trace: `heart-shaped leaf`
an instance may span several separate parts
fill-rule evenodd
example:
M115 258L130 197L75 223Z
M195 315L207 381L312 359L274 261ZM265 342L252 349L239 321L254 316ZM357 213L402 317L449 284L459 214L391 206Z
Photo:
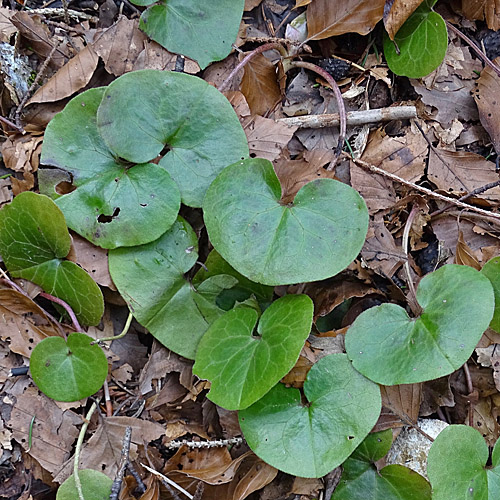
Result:
M267 159L251 159L236 163L224 169L208 189L203 205L205 222L210 239L214 247L231 266L251 280L268 285L279 285L320 280L333 276L349 265L362 248L368 227L368 213L364 201L356 191L347 185L331 179L318 179L307 184L300 189L292 203L284 205L280 201L281 187L272 165Z
M115 249L109 252L109 267L112 278L118 290L128 304L136 319L144 326L164 345L173 351L187 358L194 359L199 340L212 321L224 312L215 305L216 298L222 289L234 286L237 282L236 278L228 275L213 276L202 282L195 288L184 276L198 260L196 235L188 223L179 217L172 227L156 241L141 246Z
M108 500L111 494L112 480L101 472L90 469L83 469L78 472L80 480L82 486L82 490L85 500ZM74 476L72 475L61 484L57 491L56 500L74 500L79 498L78 491L76 487Z
M267 463L285 472L302 477L321 477L342 463L364 439L376 423L381 409L381 399L379 387L358 373L344 354L333 354L320 359L311 369L304 384L304 393L309 403L302 405L300 390L292 388L287 389L283 384L278 384L261 399L248 408L239 412L239 418L241 429L250 448Z
M340 482L335 490L331 500L375 499L386 500L431 500L431 485L424 478L409 468L399 465L389 465L378 470L373 463L386 455L392 443L392 429L388 430L368 435L363 442L342 465L343 472Z
M448 500L452 498L465 498L473 500L500 499L500 440L496 443L491 456L491 467L485 468L489 455L488 447L484 439L476 429L462 425L450 425L439 434L433 443L429 453L427 471L432 488L432 500Z
M39 285L47 292L67 302L81 322L88 325L97 325L104 311L104 303L102 294L98 286L86 272L74 263L63 259L70 252L71 240L62 212L48 197L30 192L23 192L0 211L0 254L12 276L27 279Z
M240 306L226 313L214 322L203 336L199 344L193 372L200 377L211 380L211 388L207 397L219 406L232 410L246 408L266 394L296 363L303 345L311 330L313 311L313 303L307 295L288 295L273 302L260 318L257 332L253 332L258 320L258 312L250 307Z
M70 173L76 190L58 198L57 203L63 212L69 227L98 246L109 248L136 245L152 241L165 232L175 221L180 205L180 194L176 184L165 170L157 165L146 163L139 165L131 165L119 160L117 153L110 150L104 142L97 129L96 114L105 89L98 88L89 90L72 99L66 106L49 124L45 133L41 158L42 163L58 167ZM120 126L120 116L109 117L115 127Z
M30 370L33 380L41 391L49 397L57 401L76 401L94 394L102 387L108 372L108 364L105 354L97 344L91 345L94 339L82 333L72 333L68 336L67 343L62 337L49 337L39 342L33 350L30 360Z
M158 164L167 170L180 188L183 204L195 207L201 206L207 188L221 170L229 164L248 156L247 139L236 114L227 99L213 87L200 78L181 73L150 70L143 70L125 74L111 83L106 91L98 111L97 120L100 133L109 146L118 156L132 162L140 163L151 161L168 146L168 151ZM133 98L140 88L140 99Z
M490 328L494 329L495 331L500 332L500 257L494 257L485 264L481 270L481 273L488 278L491 283L492 284L495 298L495 311L493 317L490 324Z
M364 311L354 322L346 334L346 350L356 369L375 382L386 385L411 384L438 378L453 372L466 362L489 324L494 312L494 296L491 284L481 273L468 266L446 265L422 278L417 291L417 299L424 312L413 320L402 307L394 304L384 304Z
M213 61L223 60L230 52L232 45L236 40L243 12L244 0L212 0L208 2L188 2L184 0L162 0L145 11L141 16L140 27L148 36L172 52L182 54L196 60L202 69ZM146 6L153 4L154 0L132 0L134 4Z
M424 0L398 31L392 42L386 32L384 35L384 53L388 66L395 74L415 78L426 76L439 66L443 60L447 49L448 35L444 19L431 9L437 0Z

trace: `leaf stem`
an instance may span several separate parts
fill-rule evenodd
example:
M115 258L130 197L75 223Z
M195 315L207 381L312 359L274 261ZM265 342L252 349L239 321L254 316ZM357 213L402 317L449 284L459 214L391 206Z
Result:
M41 292L39 295L42 297L47 299L59 305L64 308L70 317L71 321L76 332L83 332L83 331L77 319L75 314L70 305L63 300L59 298L45 292Z
M130 310L126 321L122 331L119 335L101 338L96 341L91 343L93 344L97 342L101 342L112 341L123 338L127 333L133 318L132 312L131 314Z

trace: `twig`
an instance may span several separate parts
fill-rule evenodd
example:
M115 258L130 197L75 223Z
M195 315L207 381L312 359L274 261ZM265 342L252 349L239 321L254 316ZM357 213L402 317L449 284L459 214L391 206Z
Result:
M370 164L362 160L353 158L344 152L344 156L350 159L356 164L368 171L384 176L392 180L407 186L418 191L426 194L432 197L451 204L483 215L489 217L500 219L500 214L494 213L459 201L440 194L421 186L419 186L396 175L388 172L380 168Z
M47 57L43 63L34 80L23 97L15 112L15 121L17 126L22 128L20 120L20 116L21 112L29 98L33 90L38 84L41 78L52 58L55 52L57 51L60 44L59 42L55 43Z
M182 493L191 500L193 500L193 495L192 495L187 491L176 483L164 475L157 471L141 463L142 468L143 467L151 473L161 478L161 480L173 487Z
M122 442L123 444L121 452L121 457L119 467L115 478L112 485L109 500L118 500L118 496L121 490L122 483L125 470L129 461L130 441L131 443L132 427L127 425L124 437Z
M248 62L259 54L271 50L278 50L283 57L287 56L286 50L284 48L280 43L274 42L269 43L265 44L258 47L246 55L235 67L217 89L222 92L228 88L232 80L236 75Z
M447 27L453 31L457 35L465 41L474 51L481 60L487 65L494 70L499 77L500 75L500 68L489 59L479 48L474 42L449 22L445 20Z
M198 481L195 492L193 498L193 500L202 500L202 498L204 490L204 484L201 480L199 481Z
M64 20L67 25L71 24L70 23L70 19L68 11L68 1L66 0L60 0L62 1Z
M145 493L147 489L147 488L142 479L136 470L131 462L127 462L127 469L132 476L133 476L136 481L137 484L137 488L141 494Z
M407 279L409 290L410 298L409 302L413 313L417 316L421 314L422 310L417 300L415 287L412 279L409 258L409 236L413 222L419 210L417 206L414 206L411 211L406 222L403 233L402 240L402 247L406 257L404 264L405 271L407 275Z
M60 16L64 17L64 8L52 8L48 7L46 8L29 9L28 12L31 13L43 15L47 15ZM96 18L88 14L70 9L67 9L67 14L71 17L78 21L79 19L88 20L92 20Z
M467 362L463 364L463 368L466 382L469 399L468 404L469 402L468 409L468 414L469 426L472 427L473 425L473 404L472 400L474 389L470 373Z
M16 130L21 133L24 133L24 129L21 127L20 127L6 118L2 116L0 116L0 121L7 125L8 126Z
M355 126L386 121L416 118L416 106L397 106L393 107L346 112L346 121L348 126ZM294 126L300 128L317 128L334 127L340 125L340 117L338 113L333 114L307 115L278 119L278 122L284 123L289 126Z
M107 379L104 382L103 387L105 400L106 416L109 417L113 416L113 409L110 398L109 387Z
M84 422L80 431L75 450L74 460L73 473L75 484L78 494L79 500L85 500L82 489L82 487L78 471L80 453L86 431L90 422L92 416L97 407L97 402L93 402L91 407L84 420Z
M233 438L226 439L207 441L190 441L186 440L178 441L172 441L165 446L169 449L177 449L185 445L189 448L204 448L223 447L231 445L239 445L243 443L243 438L239 437L235 437Z
M292 67L296 67L308 69L315 72L320 76L325 79L330 86L336 98L339 111L340 129L337 147L334 152L334 157L327 169L329 171L333 170L342 151L346 134L346 111L341 91L333 77L326 71L322 68L312 63L301 61L292 61L289 66Z
M75 314L70 305L63 300L50 294L42 292L38 295L58 304L66 310L73 324L73 326L76 332L83 332L83 331L77 319Z

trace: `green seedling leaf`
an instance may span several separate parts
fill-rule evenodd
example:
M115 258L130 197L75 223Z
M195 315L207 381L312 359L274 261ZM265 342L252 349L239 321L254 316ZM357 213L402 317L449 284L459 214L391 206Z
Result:
M483 500L500 498L500 441L496 442L491 458L491 466L486 468L489 453L487 444L479 432L474 428L462 425L450 425L439 434L433 443L428 456L427 471L432 488L432 500L449 500L452 491L453 498L465 498L473 500Z
M79 471L79 475L82 486L82 490L85 500L109 500L113 481L109 477L98 471L90 469L84 469ZM68 479L61 484L57 491L56 500L74 500L79 498L77 489L76 488L74 476L72 474Z
M30 192L23 192L0 211L0 254L12 276L29 280L39 285L47 292L67 302L75 313L79 321L87 325L98 325L104 311L104 302L102 294L98 286L84 270L74 263L64 259L70 251L71 240L62 211L48 197Z
M248 156L249 152L246 136L232 107L225 97L213 87L199 78L181 73L150 70L142 70L123 75L111 83L105 93L97 115L97 121L100 133L113 152L122 158L137 163L151 161L167 147L168 151L158 164L167 170L180 188L183 204L200 208L207 188L225 166ZM141 99L132 99L139 90Z
M488 278L491 283L492 284L495 298L495 311L493 317L490 324L490 328L500 333L500 257L494 257L485 264L481 270L481 273Z
M431 9L437 0L425 0L407 20L396 34L393 42L385 32L384 35L384 54L389 67L395 74L412 78L419 78L427 75L437 68L443 60L447 49L448 37L446 25L444 19ZM398 48L394 45L394 41Z
M202 282L210 277L223 274L232 276L238 280L238 284L230 289L226 289L217 297L216 302L220 308L227 311L233 308L236 302L242 302L254 295L261 307L266 308L271 302L274 291L273 287L267 286L251 281L239 273L224 260L217 251L213 250L208 256L202 268L198 271L193 279L193 285L197 286Z
M240 306L228 312L213 322L199 343L193 373L211 381L211 388L207 397L216 404L230 410L244 409L254 403L268 392L283 377L289 372L296 362L311 329L314 308L311 299L305 295L288 295L272 303L259 320L257 331L254 331L258 318L258 312L253 308Z
M293 388L287 388L282 384L278 384L261 399L248 408L239 412L239 418L241 429L250 448L267 463L285 472L302 477L321 477L342 463L364 439L376 423L381 409L381 399L379 387L358 373L344 354L333 354L320 359L311 369L304 384L304 394L307 399L307 404L302 404L300 390Z
M363 442L345 462L342 466L343 470L341 480L334 493L331 500L350 500L358 498L374 500L431 500L431 488L426 479L410 469L400 465L390 465L379 470L375 467L374 462L384 457L387 453L392 443L392 429L368 435Z
M230 53L232 45L236 40L243 12L244 0L213 0L206 2L179 0L163 0L144 11L140 20L140 28L151 38L170 51L184 55L196 60L203 70L210 62L222 60ZM145 6L150 5L155 1L149 0L133 0L133 4Z
M411 384L439 378L455 371L467 361L490 322L494 311L494 296L491 284L481 273L468 266L446 265L422 278L417 291L417 299L424 312L417 318L410 318L404 308L394 304L384 304L364 311L354 322L346 334L346 350L355 368L371 380L384 385Z
M176 184L165 169L151 163L131 164L119 160L117 152L108 148L97 130L96 113L104 93L104 87L86 91L71 100L62 111L49 124L45 133L41 158L41 163L58 167L70 173L76 190L57 198L56 202L65 215L68 226L82 236L103 248L137 245L155 240L171 226L177 217L180 205L180 194ZM119 116L109 117L115 127L123 126ZM136 92L131 92L128 99L132 102Z
M230 288L238 282L234 277L227 275L213 276L202 282L195 288L184 276L195 264L198 259L196 235L189 224L179 217L172 227L156 241L142 246L115 249L109 252L109 267L112 278L118 290L128 304L136 319L144 326L164 345L173 351L190 359L194 359L198 342L210 323L225 312L215 305L216 298L224 288Z
M30 360L30 370L33 380L41 391L49 397L57 401L64 401L68 402L80 400L95 393L102 387L108 372L108 364L105 354L97 344L91 345L94 339L82 333L72 333L68 336L67 343L62 337L48 337L41 341L33 350Z
M356 191L347 185L331 179L318 179L307 184L300 189L292 203L284 205L280 201L281 187L272 165L267 159L249 159L229 166L221 173L208 189L203 206L205 223L212 244L225 260L239 272L251 280L268 285L280 285L320 280L333 276L348 266L361 250L368 229L368 213L364 201Z

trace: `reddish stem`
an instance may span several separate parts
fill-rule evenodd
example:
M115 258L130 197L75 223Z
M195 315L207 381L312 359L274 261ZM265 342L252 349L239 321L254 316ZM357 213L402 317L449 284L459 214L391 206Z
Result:
M59 305L65 309L70 317L76 332L83 332L82 328L81 328L74 312L70 306L66 302L61 299L42 291L39 295Z

